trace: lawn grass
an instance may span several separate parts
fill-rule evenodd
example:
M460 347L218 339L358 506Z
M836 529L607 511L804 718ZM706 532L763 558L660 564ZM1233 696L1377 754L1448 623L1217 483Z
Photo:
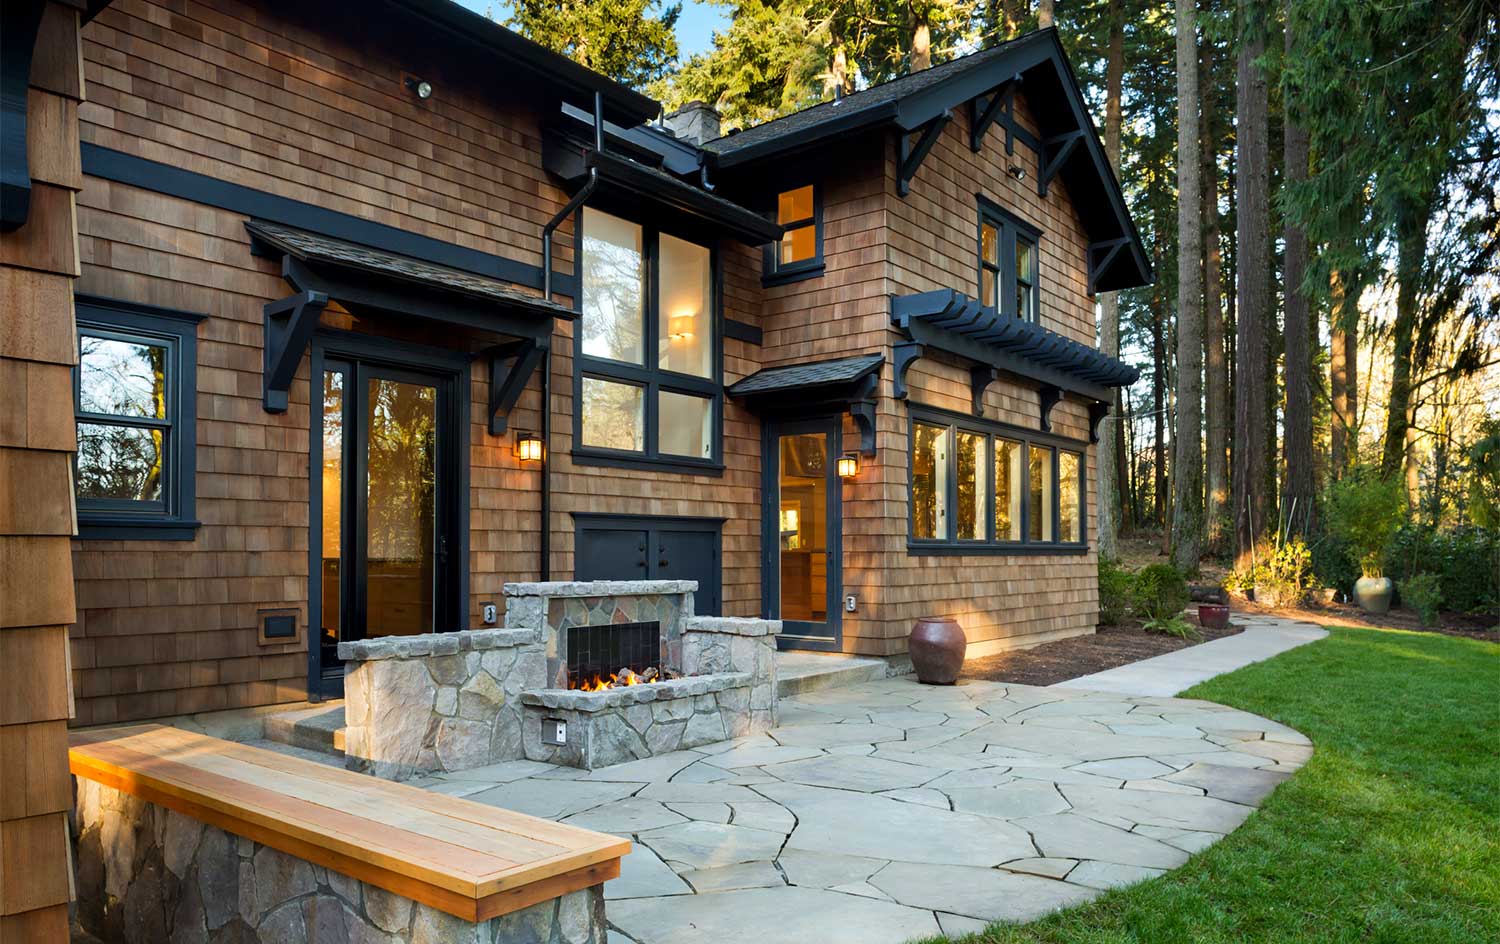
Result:
M1500 942L1500 648L1491 643L1424 633L1333 628L1328 638L1204 683L1183 694L1251 711L1289 725L1313 739L1316 755L1234 833L1166 876L1101 896L1093 902L1024 926L998 925L960 940L974 944L1150 942Z

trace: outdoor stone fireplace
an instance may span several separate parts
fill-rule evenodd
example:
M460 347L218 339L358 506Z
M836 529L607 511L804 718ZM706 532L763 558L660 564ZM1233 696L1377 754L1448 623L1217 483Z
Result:
M346 664L346 753L348 766L392 779L465 769L521 758L590 769L766 730L776 723L775 639L780 621L694 616L692 580L507 583L505 628L340 643L339 654ZM612 683L614 687L584 691L580 686Z

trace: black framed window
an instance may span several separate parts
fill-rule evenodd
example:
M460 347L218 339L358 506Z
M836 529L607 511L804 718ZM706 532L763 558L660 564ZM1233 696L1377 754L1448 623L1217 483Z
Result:
M1084 443L922 406L911 411L909 549L914 553L1081 553L1086 551Z
M721 467L722 381L717 250L587 206L580 213L581 314L576 326L574 457L579 463L676 468L681 471L718 472Z
M780 284L820 275L824 270L823 247L823 222L821 188L816 184L808 184L777 193L776 202L776 220L785 230L780 240L765 249L764 282L768 285Z
M1041 231L981 196L979 203L979 282L981 303L999 310L1001 314L1033 322L1040 320L1039 262Z
M80 538L108 539L191 540L195 532L196 327L204 316L112 300L79 296L76 302L78 361L73 373L77 443L74 477Z

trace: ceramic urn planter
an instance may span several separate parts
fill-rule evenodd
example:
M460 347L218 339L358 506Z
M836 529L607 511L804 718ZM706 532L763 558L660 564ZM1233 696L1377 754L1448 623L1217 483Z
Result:
M956 620L946 617L922 617L915 622L909 638L909 651L918 680L925 684L950 685L955 683L965 657L967 641L964 632Z
M1354 585L1353 599L1363 611L1373 614L1385 614L1390 610L1395 584L1387 577L1360 577Z
M1228 606L1223 604L1200 604L1198 608L1198 616L1200 625L1206 628L1219 629L1228 628L1230 611Z

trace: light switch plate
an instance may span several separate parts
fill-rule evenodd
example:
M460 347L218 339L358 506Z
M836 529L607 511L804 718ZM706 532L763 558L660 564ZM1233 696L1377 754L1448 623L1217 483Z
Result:
M481 603L481 620L486 625L493 625L497 622L498 616L497 605L491 602Z
M855 595L851 594L845 596L844 601L844 607L846 612L853 613L857 611L857 600Z

